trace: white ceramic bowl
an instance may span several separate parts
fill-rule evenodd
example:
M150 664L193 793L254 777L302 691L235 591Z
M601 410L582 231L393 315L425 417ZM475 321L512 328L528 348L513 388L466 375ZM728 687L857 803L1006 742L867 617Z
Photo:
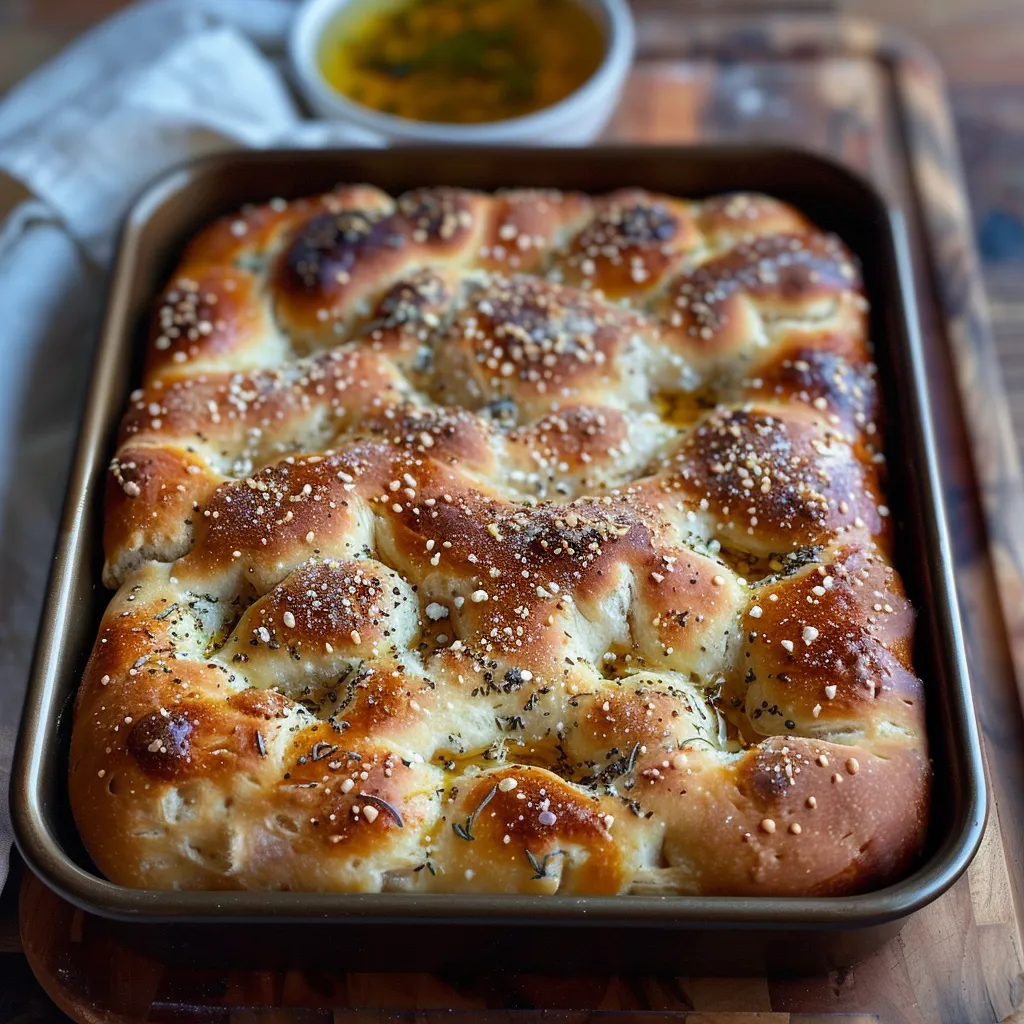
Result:
M321 72L318 53L324 33L346 5L368 0L305 0L295 16L289 39L289 56L295 81L315 115L326 119L344 122L393 142L414 142L424 144L488 144L517 143L574 145L590 142L604 129L617 104L634 55L635 27L626 0L577 0L601 23L607 42L604 58L596 71L582 86L561 101L533 113L500 121L466 125L416 121L382 113L347 99L329 84Z

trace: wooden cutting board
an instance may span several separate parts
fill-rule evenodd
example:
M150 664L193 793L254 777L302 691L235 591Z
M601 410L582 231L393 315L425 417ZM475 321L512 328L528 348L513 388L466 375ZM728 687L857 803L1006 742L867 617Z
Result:
M922 329L941 445L945 494L954 535L957 579L976 700L983 728L993 799L985 842L971 869L949 893L911 919L900 934L869 959L847 970L800 978L696 978L685 975L648 977L547 977L519 974L510 968L446 975L271 972L182 971L121 944L117 926L78 912L27 875L21 892L21 938L35 975L63 1010L79 1021L436 1021L452 1019L518 1022L642 1021L699 1024L824 1024L1024 1023L1024 957L1021 944L1020 852L1024 845L1024 729L1016 679L1024 679L1024 490L988 323L951 120L940 73L912 44L859 23L820 14L698 15L670 2L637 2L640 52L623 103L606 136L613 141L669 143L766 138L803 144L831 156L869 177L906 216L911 233Z

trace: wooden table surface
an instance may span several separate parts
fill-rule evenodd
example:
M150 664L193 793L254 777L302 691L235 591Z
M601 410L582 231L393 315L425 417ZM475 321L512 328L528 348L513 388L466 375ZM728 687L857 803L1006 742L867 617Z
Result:
M928 44L946 68L965 166L994 329L1018 443L1024 445L1024 261L1024 59L1024 0L846 0L840 8L903 27ZM123 6L123 0L0 0L0 93L103 16ZM17 1020L19 1024L63 1019L36 987L22 957L17 953L13 914L13 883L0 900L0 1023Z

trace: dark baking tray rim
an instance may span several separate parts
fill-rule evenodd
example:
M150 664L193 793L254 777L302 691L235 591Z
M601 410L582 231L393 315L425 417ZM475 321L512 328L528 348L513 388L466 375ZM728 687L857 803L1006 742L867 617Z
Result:
M399 925L404 922L664 929L738 927L826 931L871 928L904 918L939 897L963 874L980 845L987 815L987 788L961 628L907 241L901 212L888 207L871 185L847 168L801 148L771 144L693 146L449 150L422 147L356 151L253 150L198 159L164 174L138 197L124 224L62 517L12 775L12 807L17 845L26 862L45 883L74 905L108 919L149 923L353 923ZM555 169L548 184L592 191L607 188L610 180L655 188L672 167L686 181L711 167L730 172L709 188L677 187L681 195L760 186L808 208L795 193L800 180L862 204L874 219L886 271L887 345L899 345L905 379L901 396L911 414L906 438L918 463L911 495L924 514L915 524L931 557L923 560L930 632L939 637L942 686L941 704L943 744L954 755L943 770L954 790L949 832L913 874L881 890L846 897L694 897L688 896L538 897L525 895L175 891L137 890L110 883L76 862L62 844L45 791L53 792L53 773L66 771L66 760L58 763L61 733L69 728L71 699L88 649L66 650L76 612L90 616L92 638L96 618L89 606L110 599L95 575L96 532L91 524L116 424L130 388L124 365L131 360L137 332L128 314L136 288L135 266L147 223L172 202L216 187L216 177L229 171L257 179L274 171L295 183L296 168L316 169L305 192L324 187L324 179L343 180L352 165L364 169L358 177L376 182L443 183L498 187L480 180L480 166L490 167L489 178L506 185L543 183L542 166ZM205 198L204 220L222 209ZM302 195L302 186L282 188L278 194ZM933 753L938 745L931 721L928 732ZM934 799L944 796L937 769ZM87 588L78 576L83 570L93 575ZM597 167L600 183L586 182ZM247 198L270 198L265 189ZM773 186L772 174L789 174Z

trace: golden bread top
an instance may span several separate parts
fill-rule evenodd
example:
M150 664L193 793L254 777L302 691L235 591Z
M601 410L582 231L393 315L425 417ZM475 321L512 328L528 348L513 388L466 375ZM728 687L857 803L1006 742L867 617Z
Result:
M910 664L914 617L889 558L892 540L865 301L857 263L841 243L777 200L754 194L689 201L631 189L600 197L554 192L423 189L395 198L362 184L311 198L252 207L212 224L192 242L157 305L141 388L132 395L108 478L104 579L116 589L78 696L70 776L75 819L98 866L116 882L147 887L599 893L658 892L798 895L853 892L886 883L910 866L925 837L929 781L921 683Z

